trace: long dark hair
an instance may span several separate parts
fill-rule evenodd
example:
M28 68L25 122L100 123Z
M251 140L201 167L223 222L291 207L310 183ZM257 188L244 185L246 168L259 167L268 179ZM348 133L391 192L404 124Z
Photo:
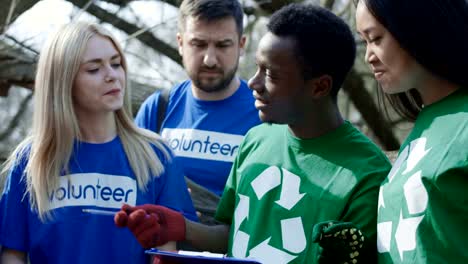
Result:
M441 78L458 85L464 89L468 89L468 5L466 0L355 0L355 4L360 1L364 3L376 19L388 30L401 46L405 50L421 65L431 73ZM399 115L407 119L414 121L422 108L422 102L421 97L417 91L413 89L404 93L389 95L385 95L389 102Z

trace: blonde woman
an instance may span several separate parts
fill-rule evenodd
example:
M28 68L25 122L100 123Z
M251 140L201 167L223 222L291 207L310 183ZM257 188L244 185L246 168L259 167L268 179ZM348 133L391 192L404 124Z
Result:
M157 134L138 128L134 125L129 111L130 97L126 84L127 70L124 55L116 40L105 30L97 25L85 23L74 23L62 27L46 44L40 56L36 78L35 97L32 132L30 137L23 141L10 157L3 174L6 178L6 184L1 198L0 219L0 242L3 246L0 263L25 263L28 256L31 263L149 263L143 249L127 229L117 229L113 223L113 214L124 202L135 205L151 203L164 205L180 211L189 218L197 219L181 173L171 162L172 154Z

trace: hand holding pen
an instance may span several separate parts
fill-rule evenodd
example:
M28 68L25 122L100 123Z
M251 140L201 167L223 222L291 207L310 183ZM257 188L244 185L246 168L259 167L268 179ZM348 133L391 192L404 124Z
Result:
M143 248L150 248L163 245L170 241L181 241L185 240L185 233L186 229L185 224L185 220L182 214L163 206L148 204L137 206L132 206L124 204L119 212L116 213L114 217L114 223L119 227L127 227L131 231Z

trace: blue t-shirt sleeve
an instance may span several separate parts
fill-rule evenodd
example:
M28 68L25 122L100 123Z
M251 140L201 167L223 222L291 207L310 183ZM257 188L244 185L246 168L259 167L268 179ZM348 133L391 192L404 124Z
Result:
M196 216L196 212L192 201L180 166L176 166L174 162L174 158L171 153L171 161L164 160L165 168L165 172L159 177L159 181L161 185L161 189L157 198L156 204L165 206L172 209L180 212L187 218L193 221L198 221L198 217Z
M158 119L158 106L160 91L156 91L143 102L139 109L137 114L135 118L135 122L138 127L144 128L152 131L156 131Z
M25 252L28 252L28 223L29 197L25 195L26 189L25 181L22 177L24 172L25 162L19 161L12 169L7 176L7 179L0 200L0 244L7 248Z

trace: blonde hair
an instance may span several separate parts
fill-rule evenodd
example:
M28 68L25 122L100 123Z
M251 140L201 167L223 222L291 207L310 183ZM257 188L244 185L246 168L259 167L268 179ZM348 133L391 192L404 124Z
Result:
M47 41L40 54L35 81L35 91L33 121L31 135L20 144L8 159L3 174L11 170L21 157L28 153L28 162L24 172L29 200L32 208L37 210L40 219L44 221L51 216L50 211L50 203L48 195L52 190L58 186L59 177L63 172L69 173L68 166L73 150L74 140L80 138L80 131L77 117L73 106L72 89L74 81L79 69L81 61L89 39L96 35L108 38L112 42L122 58L122 66L127 76L127 66L121 47L108 31L96 24L79 22L65 25ZM153 149L152 144L161 151L166 159L170 159L169 150L164 144L160 136L147 130L138 128L133 122L131 111L131 101L129 89L125 89L123 108L115 111L117 134L120 138L126 155L137 180L138 188L145 191L150 180L164 172L164 166Z

